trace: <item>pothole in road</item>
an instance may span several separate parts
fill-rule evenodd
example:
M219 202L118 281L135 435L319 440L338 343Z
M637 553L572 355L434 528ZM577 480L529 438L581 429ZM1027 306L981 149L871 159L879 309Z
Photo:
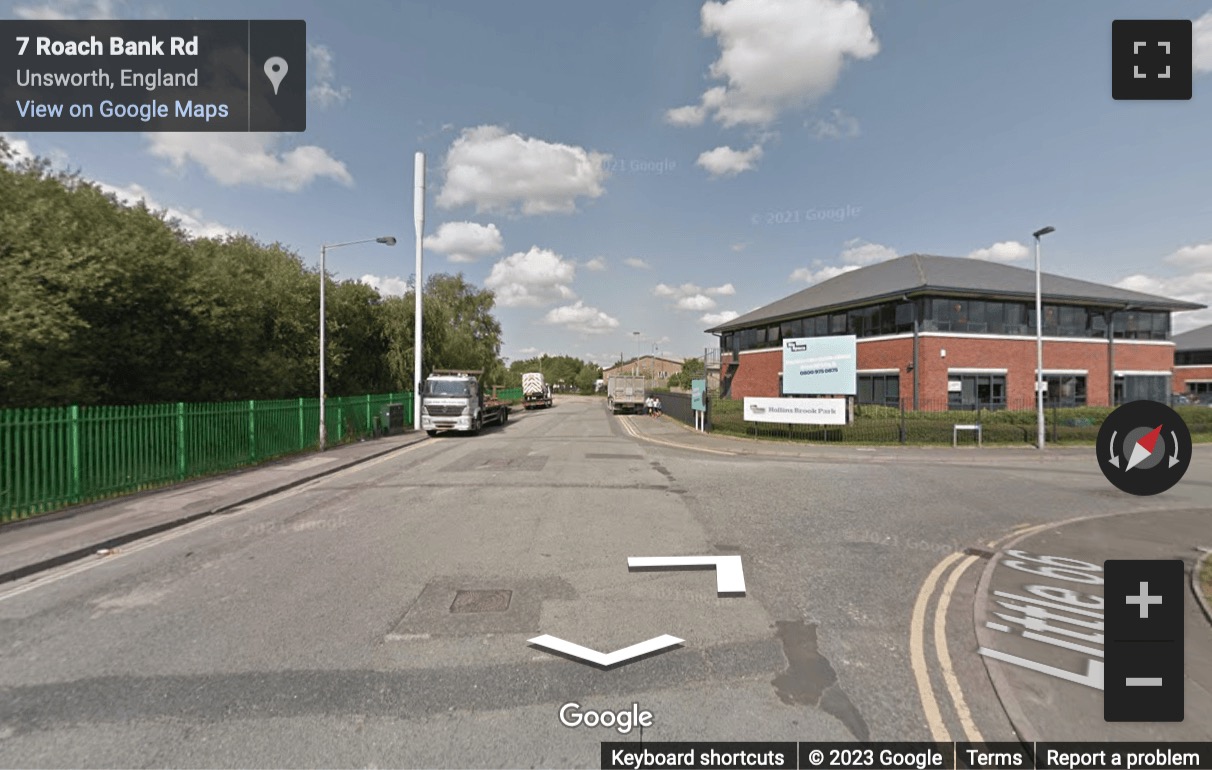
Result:
M496 589L492 590L458 590L450 608L450 613L471 613L502 612L508 610L512 594L511 590Z

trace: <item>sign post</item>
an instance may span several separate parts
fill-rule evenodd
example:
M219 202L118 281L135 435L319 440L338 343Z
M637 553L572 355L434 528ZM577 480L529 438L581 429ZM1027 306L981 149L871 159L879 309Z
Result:
M691 383L691 405L695 415L695 428L701 431L705 431L705 417L706 379L693 379Z

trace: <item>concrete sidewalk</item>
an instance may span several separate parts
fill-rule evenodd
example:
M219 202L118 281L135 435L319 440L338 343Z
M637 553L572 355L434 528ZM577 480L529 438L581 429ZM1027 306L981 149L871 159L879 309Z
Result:
M1207 548L1212 548L1212 510L1188 508L1119 514L1078 520L1035 531L1001 546L999 554L987 564L976 592L974 608L975 631L992 685L1020 737L1033 741L1212 741L1212 618L1207 615L1191 573ZM1102 563L1109 559L1182 559L1186 568L1183 590L1185 679L1184 686L1185 721L1178 723L1108 723L1103 720L1104 651Z
M32 517L0 527L0 583L11 581L85 557L103 548L113 548L253 501L383 455L428 438L422 431L410 431L403 434L377 438L331 448L323 453L312 452L240 470Z

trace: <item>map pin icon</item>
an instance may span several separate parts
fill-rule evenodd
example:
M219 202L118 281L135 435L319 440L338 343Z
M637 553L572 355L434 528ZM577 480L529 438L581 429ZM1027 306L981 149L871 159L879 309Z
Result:
M288 69L287 63L283 58L274 56L270 58L265 62L264 69L266 75L271 82L274 88L275 95L278 94L279 85L287 73Z

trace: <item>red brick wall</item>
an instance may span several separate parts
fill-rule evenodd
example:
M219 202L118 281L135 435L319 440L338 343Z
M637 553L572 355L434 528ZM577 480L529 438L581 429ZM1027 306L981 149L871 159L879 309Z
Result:
M1182 393L1187 391L1186 384L1188 380L1212 380L1212 365L1207 366L1191 366L1175 367L1173 378L1172 389L1173 393Z
M1034 402L1036 347L1034 339L1013 340L1007 339L922 336L920 340L919 396L922 408L946 408L948 368L1007 369L1007 403L1012 408L1027 408ZM1110 404L1106 342L1044 341L1044 370L1087 370L1087 403L1092 406ZM731 396L738 399L747 396L778 397L778 378L782 364L782 350L742 354L731 386ZM858 341L858 369L896 369L900 372L901 398L909 405L913 401L913 376L906 368L912 360L913 338ZM1169 371L1173 369L1174 346L1116 340L1114 352L1115 370L1146 370ZM1207 377L1212 379L1212 367L1201 368ZM1176 373L1173 390L1181 391Z

